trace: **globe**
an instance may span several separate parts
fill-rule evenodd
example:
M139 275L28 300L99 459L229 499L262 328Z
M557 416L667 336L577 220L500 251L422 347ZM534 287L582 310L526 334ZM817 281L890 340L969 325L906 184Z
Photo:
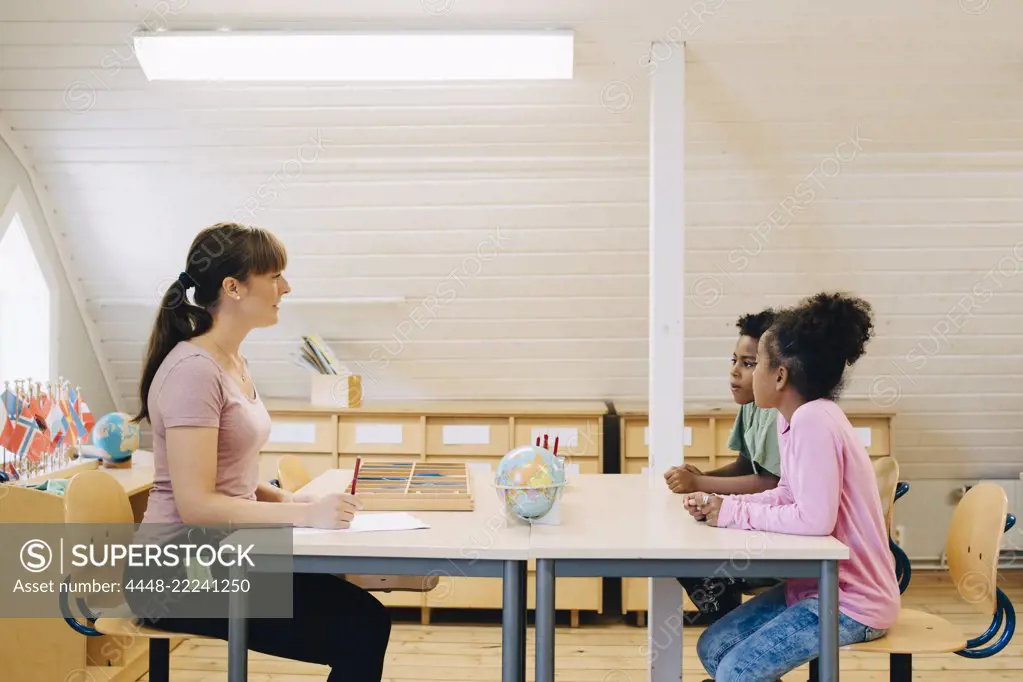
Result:
M503 456L497 467L495 474L495 486L505 506L506 511L526 520L541 519L549 513L560 496L565 484L565 470L563 458L557 457L549 450L537 446L529 445L514 449Z
M124 413L114 412L106 415L99 419L94 426L91 435L93 444L103 451L105 458L116 463L126 462L138 448L140 439L140 430L139 425L131 421L131 416Z

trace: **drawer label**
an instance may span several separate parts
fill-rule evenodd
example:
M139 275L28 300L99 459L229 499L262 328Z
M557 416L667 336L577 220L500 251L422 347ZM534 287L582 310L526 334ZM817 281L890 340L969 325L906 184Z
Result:
M692 446L692 427L684 427L684 431L683 435L684 441L684 446ZM644 427L644 445L649 446L649 426Z
M442 429L442 437L444 445L490 445L490 425L445 425Z
M869 427L857 427L855 430L864 447L871 448L872 440L871 436L873 430Z
M271 424L270 435L269 433L268 442L275 443L303 443L314 444L316 441L316 423L306 423L278 422Z
M355 433L355 439L356 443L365 444L402 444L403 440L403 424L356 424Z
M542 447L544 434L548 434L548 448L553 450L554 439L558 437L559 443L559 455L563 447L578 447L578 429L565 427L537 427L532 429L532 434L530 443L534 445L539 437Z

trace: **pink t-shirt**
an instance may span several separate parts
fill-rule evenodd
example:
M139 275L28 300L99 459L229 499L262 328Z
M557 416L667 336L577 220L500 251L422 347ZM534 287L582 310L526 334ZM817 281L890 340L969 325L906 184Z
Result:
M850 548L850 559L839 562L839 610L863 625L880 629L890 628L900 609L900 597L874 470L867 452L842 409L833 401L822 399L802 404L793 414L791 424L778 414L778 436L782 460L780 481L776 488L759 494L725 496L719 512L718 526L802 535L832 536ZM817 579L788 579L786 583L788 605L819 594Z
M185 341L175 346L161 364L150 387L148 402L152 427L155 474L143 523L180 523L181 519L176 506L167 463L166 429L181 426L215 427L219 429L215 488L220 494L254 500L259 480L259 451L268 439L271 423L270 417L257 392L255 396L246 395L237 382L225 373L212 355L198 345Z

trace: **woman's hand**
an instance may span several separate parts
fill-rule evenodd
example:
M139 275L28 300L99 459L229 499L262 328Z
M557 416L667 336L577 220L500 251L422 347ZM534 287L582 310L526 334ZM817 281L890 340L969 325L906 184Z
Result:
M316 499L311 502L305 502L309 505L306 514L306 526L324 529L344 529L349 528L356 512L362 509L363 505L357 497L347 493L332 493Z
M706 520L699 508L699 503L706 494L701 492L684 494L682 502L684 509L699 521Z

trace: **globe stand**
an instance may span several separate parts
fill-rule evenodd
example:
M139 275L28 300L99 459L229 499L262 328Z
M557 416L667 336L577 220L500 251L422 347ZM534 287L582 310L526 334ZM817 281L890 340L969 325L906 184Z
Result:
M129 458L120 462L114 461L108 458L102 458L102 464L103 468L118 469L132 468L132 460L129 456Z

